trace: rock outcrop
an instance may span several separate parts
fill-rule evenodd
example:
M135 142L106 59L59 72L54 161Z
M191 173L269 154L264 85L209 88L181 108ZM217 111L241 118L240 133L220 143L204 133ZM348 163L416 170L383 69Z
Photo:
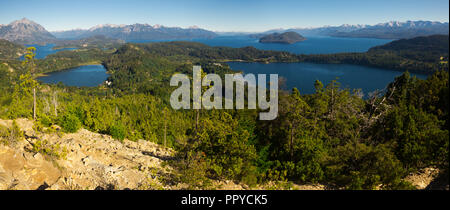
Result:
M125 140L123 143L113 139L109 136L95 133L82 129L73 134L43 133L36 133L33 129L33 123L28 120L20 119L16 121L25 134L25 139L6 145L0 145L0 189L19 189L23 190L48 189L56 190L61 189L65 190L104 189L164 189L168 188L159 181L162 176L168 176L172 169L168 166L163 166L161 163L171 158L174 152L151 142L141 140L137 142ZM65 154L58 158L52 157L33 151L33 145L42 140L47 141L49 145L58 145L59 150L64 150ZM12 122L1 120L0 125L10 126Z

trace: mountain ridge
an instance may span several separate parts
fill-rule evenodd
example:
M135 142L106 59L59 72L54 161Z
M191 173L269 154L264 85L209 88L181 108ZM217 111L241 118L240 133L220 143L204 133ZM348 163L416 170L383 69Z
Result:
M30 44L51 42L56 40L56 37L46 30L44 27L37 23L25 18L14 21L7 25L0 26L0 39L4 39L10 41L22 44Z
M76 29L65 31L56 31L51 33L48 31L41 25L24 17L23 19L14 21L6 25L0 25L0 39L4 39L13 42L21 44L41 44L54 43L58 41L58 39L83 39L98 36L105 36L112 39L129 40L153 40L176 39L209 38L217 36L214 32L203 29L196 26L192 26L187 28L175 27L168 27L156 24L157 25L152 26L148 24L142 24L138 23L130 25L102 24L94 26L88 29Z
M414 37L438 34L449 34L449 22L429 21L413 21L409 20L404 22L396 21L391 21L374 25L360 24L353 25L347 24L343 24L339 26L329 26L306 28L275 29L262 32L265 34L276 32L283 32L292 31L309 36L314 35L338 37L365 38L395 39L413 38Z
M97 25L92 27L88 29L76 29L67 31L51 32L55 37L63 39L77 39L90 37L98 35L106 36L112 38L126 40L147 40L170 39L208 38L212 38L218 35L213 32L194 26L188 28L174 27L168 27L156 24L152 26L153 25L137 23L130 25L103 24Z

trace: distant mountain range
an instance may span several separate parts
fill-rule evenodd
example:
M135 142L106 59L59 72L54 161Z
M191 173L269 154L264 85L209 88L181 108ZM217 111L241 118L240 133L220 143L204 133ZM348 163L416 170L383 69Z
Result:
M174 39L181 39L204 38L212 38L218 35L213 32L196 27L185 28L175 27L167 27L159 25L155 25L153 26L146 24L120 25L106 24L104 25L98 25L87 30L80 29L67 31L55 32L51 33L56 37L62 39L77 39L84 38L101 35L106 36L112 38L124 40L151 40Z
M56 37L49 33L45 28L38 24L30 20L23 18L23 19L15 21L7 25L0 25L0 39L4 39L10 41L23 44L35 44L52 42L56 40Z
M62 31L52 32L53 35L59 39L75 39L79 37L80 37L87 32L87 30L81 29L74 29L72 30Z
M103 36L114 39L118 39L127 41L156 40L171 40L201 38L213 38L219 35L215 34L217 33L196 27L185 28L156 25L152 26L148 24L118 25L108 24L98 25L89 29L79 29L49 33L43 26L25 18L13 22L7 25L0 25L0 38L17 43L24 44L33 44L54 43L61 39L72 40L77 40L97 36ZM409 38L439 34L449 35L449 23L445 23L428 21L410 21L404 22L392 21L375 25L352 25L330 26L315 28L307 28L277 29L264 32L265 33L250 35L259 38L265 35L274 33L295 32L307 36L317 35L324 36L343 37L366 38L399 39ZM231 33L228 35L240 35L237 33Z
M195 26L189 28L171 27L167 27L159 25L152 26L147 24L119 25L106 24L104 25L98 25L87 30L79 29L64 31L50 33L42 26L30 20L23 18L23 19L15 21L7 25L0 25L0 39L3 39L17 43L24 44L33 44L54 43L58 41L58 39L83 39L98 36L104 36L110 38L124 40L137 40L135 41L144 40L184 39L201 38L212 38L218 35L214 33L214 32L202 29Z
M278 29L267 31L264 34L268 34L276 32L280 33L290 31L296 32L306 36L318 35L321 36L346 37L361 38L370 38L393 39L398 39L411 38L421 36L425 36L437 34L449 34L449 23L445 23L429 21L408 21L404 22L392 21L386 23L382 23L375 25L350 25L346 24L339 26L327 26L315 28L306 28Z

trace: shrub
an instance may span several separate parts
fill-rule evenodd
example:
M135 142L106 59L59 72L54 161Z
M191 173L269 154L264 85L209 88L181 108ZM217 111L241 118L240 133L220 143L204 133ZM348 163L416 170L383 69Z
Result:
M6 126L0 125L0 139L1 137L0 141L1 143L5 143L6 145L7 141L6 139L9 137L10 133L9 129Z
M242 181L242 182L250 187L255 187L258 183L258 178L260 177L257 167L252 165L248 165L250 166L244 168L243 171L243 172L239 178L238 179Z
M37 153L40 153L49 157L55 158L58 159L66 159L68 151L66 147L61 147L60 144L51 145L47 140L40 141L42 140L37 140L33 145L33 146L32 150Z
M178 175L178 179L183 183L187 184L186 188L190 190L205 189L209 189L213 188L211 180L208 177L208 171L207 173L209 167L207 162L203 153L189 152L185 154L178 153L180 160L178 161L173 161L174 166L178 169L179 174Z
M15 120L14 120L12 124L11 133L10 135L11 139L11 140L16 141L23 137L24 135L23 131L21 130Z
M371 146L356 142L350 142L343 146L339 146L336 150L332 152L332 156L327 164L327 169L328 175L334 182L338 186L353 190L368 189L376 189L379 185L384 189L393 189L402 188L401 178L406 175L401 163L389 149L386 145Z
M17 121L13 121L12 126L11 128L5 127L7 126L0 125L0 138L2 138L1 142L5 144L13 143L16 142L24 136L23 131L21 131L19 127L16 122Z
M38 122L39 121L43 126L48 127L52 125L52 120L49 116L44 114L45 115L39 116Z
M115 122L109 129L109 134L115 139L122 141L125 139L126 131L124 125L120 122Z
M69 113L67 113L61 117L60 122L61 126L65 132L72 133L74 133L78 131L81 127L81 123L77 116L73 114Z

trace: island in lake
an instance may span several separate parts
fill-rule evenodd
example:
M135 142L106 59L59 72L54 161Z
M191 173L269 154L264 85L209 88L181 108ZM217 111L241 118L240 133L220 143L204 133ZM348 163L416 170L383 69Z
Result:
M262 43L275 43L288 44L292 44L306 40L306 38L295 32L287 32L283 33L275 33L264 36L260 38L259 42Z

